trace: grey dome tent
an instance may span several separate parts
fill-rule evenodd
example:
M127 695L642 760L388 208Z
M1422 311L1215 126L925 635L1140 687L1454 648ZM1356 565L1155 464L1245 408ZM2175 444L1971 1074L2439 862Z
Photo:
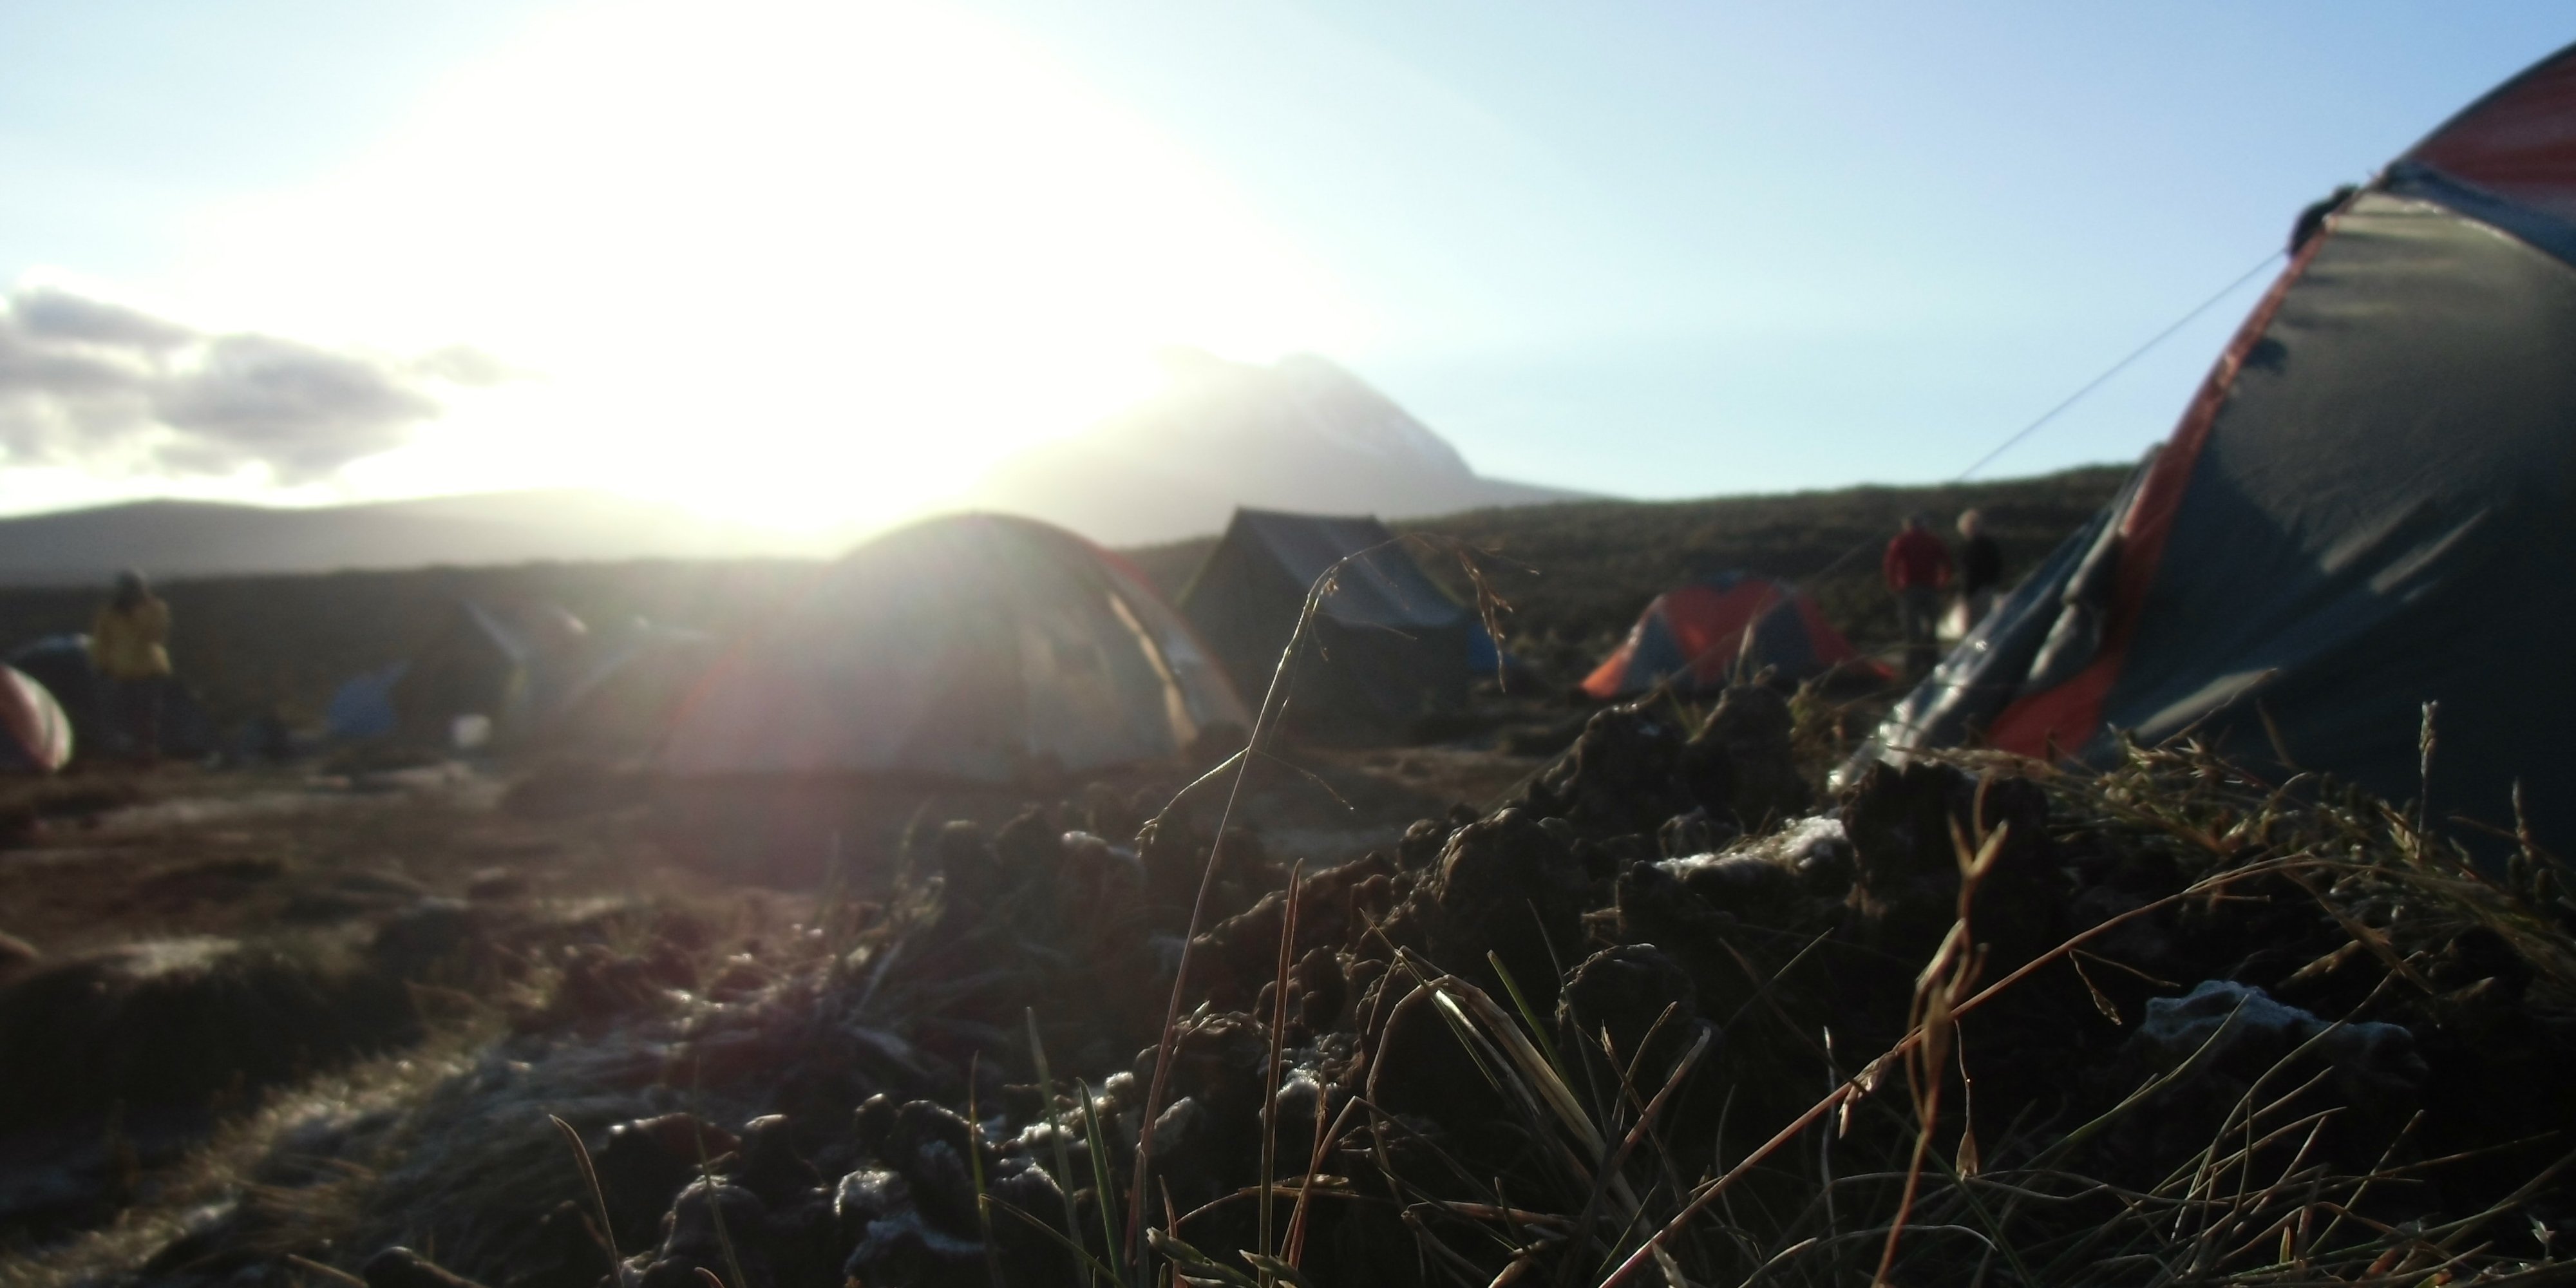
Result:
M2127 736L2146 744L2187 734L2256 769L2325 771L2393 799L2426 798L2433 813L2512 827L2517 780L2541 840L2562 850L2576 841L2576 668L2567 660L2576 629L2576 48L2555 55L2468 108L2359 189L2300 220L2291 262L2228 346L2171 437L2105 510L2064 545L1893 712L1877 738L1883 754L1966 744L2104 763ZM2419 775L2425 704L2438 704L2430 783Z
M1358 735L1401 730L1423 714L1463 707L1472 681L1473 635L1483 632L1473 613L1429 578L1383 523L1372 517L1341 517L1238 508L1226 532L1179 596L1178 605L1232 676L1239 691L1256 703L1266 691L1314 581L1341 559L1357 555L1319 606L1310 637L1318 648L1297 669L1287 719L1305 730Z
M969 513L924 520L873 539L831 567L766 629L732 649L683 698L661 752L662 768L683 776L869 775L896 778L1007 783L1202 750L1242 736L1250 721L1234 691L1183 621L1133 566L1062 528L1015 516Z

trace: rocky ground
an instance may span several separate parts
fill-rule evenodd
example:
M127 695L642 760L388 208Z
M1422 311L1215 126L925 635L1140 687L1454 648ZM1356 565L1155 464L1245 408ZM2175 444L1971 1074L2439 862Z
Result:
M1228 1283L2485 1283L2553 1280L2576 1209L2576 943L2552 861L2505 844L2475 863L2391 809L2310 784L2289 794L2178 750L2094 778L1993 761L1881 769L1829 791L1819 713L1749 687L1704 710L1665 703L1597 713L1563 757L1284 749L1229 815L1223 774L1170 802L1189 766L1039 797L690 801L648 785L556 774L225 788L162 782L40 819L0 861L0 910L43 949L0 992L1 1205L8 1283L663 1285ZM707 817L777 821L760 846L725 836Z

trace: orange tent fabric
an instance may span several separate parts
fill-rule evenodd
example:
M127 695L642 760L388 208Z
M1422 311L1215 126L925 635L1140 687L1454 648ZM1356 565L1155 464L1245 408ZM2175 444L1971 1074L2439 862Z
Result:
M1787 583L1749 574L1729 573L1669 591L1652 601L1622 644L1581 685L1586 694L1601 700L1642 692L1668 680L1684 691L1722 687L1735 675L1768 669L1781 678L1807 679L1838 669L1859 669L1884 678L1887 668L1862 656L1805 595Z

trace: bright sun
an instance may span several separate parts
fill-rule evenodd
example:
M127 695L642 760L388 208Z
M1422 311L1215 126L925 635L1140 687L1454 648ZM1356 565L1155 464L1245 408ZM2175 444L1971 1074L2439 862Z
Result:
M234 204L202 222L179 295L245 323L409 348L468 341L536 374L462 405L412 447L352 468L351 483L374 495L573 481L677 500L710 513L803 528L879 521L939 500L1009 449L1069 429L1144 389L1154 348L1182 342L1248 357L1347 342L1354 322L1325 277L1208 169L1004 27L945 8L910 4L611 5L557 16L444 87L393 137L323 184Z

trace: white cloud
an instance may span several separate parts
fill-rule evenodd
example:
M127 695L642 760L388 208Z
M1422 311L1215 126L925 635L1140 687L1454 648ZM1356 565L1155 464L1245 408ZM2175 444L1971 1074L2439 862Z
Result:
M351 462L401 446L418 425L442 414L441 385L488 383L504 368L476 351L450 349L414 362L254 333L209 333L146 311L53 285L22 286L0 303L0 449L12 467L73 467L96 473L178 478L239 475L247 466L288 487L326 478Z

